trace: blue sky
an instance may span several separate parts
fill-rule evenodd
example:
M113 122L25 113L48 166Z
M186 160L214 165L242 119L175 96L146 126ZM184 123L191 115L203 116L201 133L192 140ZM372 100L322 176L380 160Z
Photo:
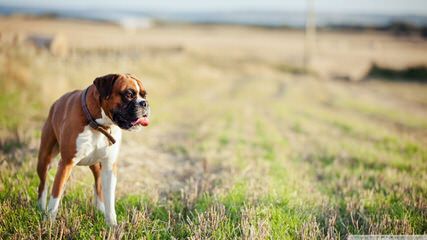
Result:
M299 11L304 10L306 5L306 0L215 0L211 1L201 0L132 0L115 0L111 1L103 0L1 0L0 4L16 5L23 6L40 6L44 7L48 6L59 7L97 7L130 9L153 10L180 11L195 11L218 10L255 10L259 9L272 10ZM318 11L327 12L354 13L374 13L397 14L410 14L427 15L427 0L315 0L315 4Z

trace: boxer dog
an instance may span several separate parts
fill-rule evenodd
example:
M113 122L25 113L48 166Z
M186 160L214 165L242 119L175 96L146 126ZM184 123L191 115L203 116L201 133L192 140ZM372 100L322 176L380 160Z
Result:
M121 129L130 130L136 130L148 125L150 108L146 99L146 91L141 81L129 74L109 74L95 79L92 85L82 91L77 90L64 95L52 105L42 131L37 170L40 181L38 192L38 204L41 209L46 212L48 218L54 220L58 209L65 185L75 165L89 166L93 174L95 182L94 187L94 204L104 214L107 224L112 226L117 225L115 209L115 193L117 170L116 160L118 155L121 138ZM59 152L60 158L48 205L46 206L48 188L46 178L52 160Z

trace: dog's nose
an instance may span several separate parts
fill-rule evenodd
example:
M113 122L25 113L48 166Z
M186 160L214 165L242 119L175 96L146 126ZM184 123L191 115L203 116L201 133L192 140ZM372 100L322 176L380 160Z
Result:
M144 108L148 106L148 104L146 100L141 100L139 103L141 107L145 107Z

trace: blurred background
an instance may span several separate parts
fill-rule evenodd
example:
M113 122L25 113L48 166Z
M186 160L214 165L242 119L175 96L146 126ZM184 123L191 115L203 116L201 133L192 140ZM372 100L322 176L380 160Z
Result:
M69 237L105 236L105 228L90 225L103 220L95 214L82 218L87 211L91 212L92 179L88 168L76 168L68 188L58 226L43 226L36 210L24 218L19 212L35 205L37 179L35 167L41 128L52 103L66 92L87 87L96 77L111 73L132 73L144 82L152 109L151 125L138 133L125 133L119 158L118 211L121 224L113 236L174 238L242 238L246 239L317 238L335 239L353 234L426 234L427 227L427 3L422 0L364 0L360 1L324 0L290 1L269 0L201 1L190 0L174 1L55 1L3 0L0 4L0 172L0 206L5 210L0 213L0 238L21 238L30 236L34 228L42 237L57 232ZM50 172L52 182L55 169Z

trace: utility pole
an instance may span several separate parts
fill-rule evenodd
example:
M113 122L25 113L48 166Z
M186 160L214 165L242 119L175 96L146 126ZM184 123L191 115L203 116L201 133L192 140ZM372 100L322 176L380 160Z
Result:
M316 0L306 0L307 7L306 10L305 32L305 36L304 57L304 66L305 70L309 70L311 62L313 57L313 53L315 49L316 39L316 25L315 6L314 1Z

